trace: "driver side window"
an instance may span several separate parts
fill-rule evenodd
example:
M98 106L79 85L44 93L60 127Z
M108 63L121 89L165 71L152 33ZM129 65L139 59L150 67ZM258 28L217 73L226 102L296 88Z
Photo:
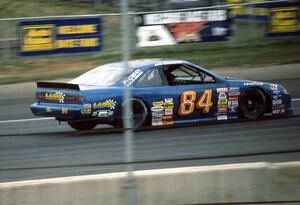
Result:
M176 64L172 65L164 66L163 70L166 78L170 86L183 85L201 84L214 83L216 82L213 76L211 76L204 72L196 68L181 64Z
M162 81L158 72L156 68L149 70L138 79L135 84L135 87L140 87L138 88L145 87L155 87L162 86Z

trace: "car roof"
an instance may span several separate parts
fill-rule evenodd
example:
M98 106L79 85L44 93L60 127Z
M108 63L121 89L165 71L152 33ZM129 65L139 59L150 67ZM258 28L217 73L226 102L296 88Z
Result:
M128 61L129 67L133 69L135 69L143 67L156 66L161 65L174 64L178 64L186 62L181 60L163 59L140 59L138 60L132 60ZM113 67L123 67L123 62L118 62L116 63L115 63L106 64Z

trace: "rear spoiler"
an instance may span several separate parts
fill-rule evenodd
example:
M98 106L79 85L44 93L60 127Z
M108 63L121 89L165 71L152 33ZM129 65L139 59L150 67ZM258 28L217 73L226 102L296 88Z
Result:
M37 87L40 88L48 88L63 89L76 90L80 90L80 88L78 84L63 83L47 82L37 82Z

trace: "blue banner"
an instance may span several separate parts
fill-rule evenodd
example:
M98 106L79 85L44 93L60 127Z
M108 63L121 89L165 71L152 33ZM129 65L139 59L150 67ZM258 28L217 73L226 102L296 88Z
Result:
M19 54L22 56L46 55L50 54L67 53L76 53L83 52L100 51L102 48L103 39L102 28L102 18L86 18L84 19L77 19L55 20L29 21L24 22L20 22L18 26L20 38Z
M268 21L267 30L266 36L271 37L278 37L299 36L300 34L300 2L284 2L282 3L273 3L270 7L270 12L268 17Z
M268 6L269 4L267 0L258 0L260 1L254 0L227 0L225 1L229 4L234 4L251 3L260 2L260 4L244 5L236 5L229 7L231 13L235 19L255 20L267 22L269 13L269 9ZM262 3L262 2L266 2L267 3Z

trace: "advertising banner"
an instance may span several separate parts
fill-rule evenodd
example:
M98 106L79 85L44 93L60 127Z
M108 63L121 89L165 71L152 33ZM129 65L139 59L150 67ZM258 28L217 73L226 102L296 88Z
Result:
M138 27L137 31L138 47L152 46L173 45L183 43L192 43L214 41L223 41L228 39L232 32L231 23L228 11L224 9L220 10L203 10L195 11L173 12L143 14L137 17Z
M275 3L271 6L268 20L267 31L266 36L271 37L280 37L295 36L299 36L300 34L300 2L286 2L282 3Z
M236 5L229 7L230 11L234 18L239 19L253 20L257 20L267 22L269 14L269 12L267 0L227 0L225 1L229 4L233 4L252 3L259 3L261 4L243 5ZM262 2L266 2L267 3L262 3Z
M102 19L98 18L87 18L83 19L77 19L55 20L29 21L20 22L18 26L18 31L20 36L19 55L24 56L43 55L63 53L74 53L96 51L100 51L102 47L103 36L102 33Z

